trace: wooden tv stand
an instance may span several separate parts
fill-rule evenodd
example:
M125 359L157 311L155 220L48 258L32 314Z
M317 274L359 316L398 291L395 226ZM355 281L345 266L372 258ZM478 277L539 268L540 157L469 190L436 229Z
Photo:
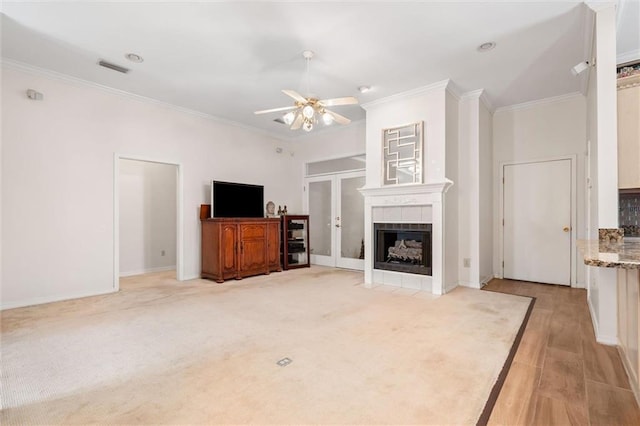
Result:
M202 220L202 234L201 245L202 267L201 277L211 279L219 283L231 278L240 279L249 276L263 274L268 274L273 271L281 271L280 258L280 218L216 218Z

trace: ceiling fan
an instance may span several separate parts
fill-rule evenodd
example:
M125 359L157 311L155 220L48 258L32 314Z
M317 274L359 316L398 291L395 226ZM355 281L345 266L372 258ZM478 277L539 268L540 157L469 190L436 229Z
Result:
M293 90L282 90L282 92L290 97L295 101L293 106L282 107L265 110L256 111L255 114L264 114L278 112L288 111L282 118L285 124L289 126L291 130L296 130L302 128L308 132L312 130L314 125L321 120L324 125L331 125L334 121L343 124L349 124L351 120L333 111L326 108L328 107L358 104L358 100L352 96L328 99L320 99L313 97L305 97ZM307 62L307 92L309 92L308 86L309 76L309 62L314 55L313 51L303 51L303 56Z

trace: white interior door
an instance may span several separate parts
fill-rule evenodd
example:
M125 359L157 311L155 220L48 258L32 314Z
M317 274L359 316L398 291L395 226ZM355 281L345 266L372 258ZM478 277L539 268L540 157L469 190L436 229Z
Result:
M504 278L552 284L570 285L571 279L572 228L571 195L571 159L505 165L503 171L503 216L504 220L503 245L503 274Z
M358 171L307 178L305 183L307 196L306 201L306 210L309 216L311 263L320 265L364 270L364 260L361 256L364 237L364 199L358 189L365 185L365 172Z

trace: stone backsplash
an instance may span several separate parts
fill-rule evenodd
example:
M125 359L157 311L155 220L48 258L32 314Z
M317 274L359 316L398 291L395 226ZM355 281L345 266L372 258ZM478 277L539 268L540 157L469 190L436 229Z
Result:
M640 237L640 192L636 193L621 193L619 197L619 225L624 231L624 235L630 237Z
M606 243L615 243L623 241L624 233L623 229L615 228L599 228L599 241Z

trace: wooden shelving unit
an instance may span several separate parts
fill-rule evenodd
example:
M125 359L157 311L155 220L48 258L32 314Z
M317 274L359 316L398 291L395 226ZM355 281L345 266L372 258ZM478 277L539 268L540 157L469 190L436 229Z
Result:
M284 270L310 266L309 235L309 215L283 215L281 218L281 228L282 232L281 243L281 263Z

